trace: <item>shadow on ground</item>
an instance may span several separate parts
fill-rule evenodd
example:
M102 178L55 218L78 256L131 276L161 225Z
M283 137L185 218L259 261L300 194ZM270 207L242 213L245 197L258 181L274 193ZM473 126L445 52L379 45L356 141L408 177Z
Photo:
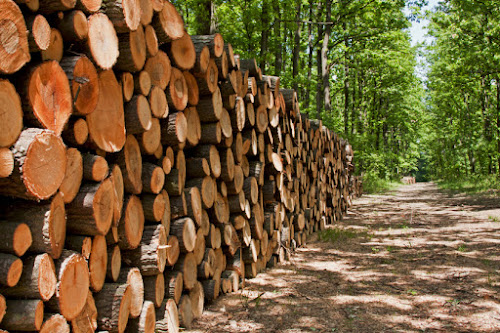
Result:
M500 198L491 198L450 196L439 192L433 184L425 183L402 187L392 195L366 196L355 201L353 208L343 221L333 227L355 233L355 237L339 242L322 242L313 236L306 247L297 250L289 264L269 270L248 282L243 291L224 296L208 307L204 316L196 321L191 332L496 332L500 330L500 248Z

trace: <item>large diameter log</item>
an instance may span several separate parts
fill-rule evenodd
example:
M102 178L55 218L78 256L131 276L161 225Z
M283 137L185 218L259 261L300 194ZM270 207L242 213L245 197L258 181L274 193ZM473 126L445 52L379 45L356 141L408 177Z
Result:
M30 128L23 131L17 141L12 148L14 156L14 169L11 175L6 178L0 178L0 194L29 199L47 199L55 193L61 184L64 178L66 169L66 151L61 139L50 131Z
M21 277L23 266L22 262L19 258L15 256L10 254L0 253L0 284L8 287L12 287L16 285Z
M166 264L167 238L164 227L160 224L158 225L151 225L145 226L140 246L136 249L131 251L122 251L122 257L123 263L128 266L134 266L139 268L143 276L149 276L156 275L163 273Z
M144 284L142 276L138 268L134 267L132 268L126 268L121 270L119 277L118 282L128 284L130 289L130 317L135 318L139 317L141 312L144 299Z
M26 87L26 99L25 108L27 112L25 119L30 123L53 131L58 135L60 135L70 116L73 111L71 93L68 78L63 70L57 61L47 61L30 70Z
M140 244L144 227L144 214L141 201L136 195L130 195L125 198L124 205L124 211L118 225L119 243L120 249L127 250L132 250L137 248Z
M156 311L156 316L157 320L155 325L155 329L157 333L179 333L179 316L177 307L176 302L172 299L165 299L160 307Z
M126 283L122 284L105 284L104 288L95 297L95 303L98 315L97 318L97 327L102 330L105 330L109 332L120 333L124 333L128 320L130 311L131 299L131 287Z
M60 65L68 77L73 100L74 110L81 115L86 115L92 113L95 109L97 105L99 94L99 81L97 72L91 61L86 56L83 55L77 56L66 57L61 60Z
M7 300L7 311L0 325L1 328L14 331L39 331L43 323L44 311L44 303L40 300Z
M194 67L196 59L196 53L194 45L189 34L186 31L182 37L173 41L169 45L168 52L167 52L174 65L180 69L185 70L189 70Z
M145 301L140 315L138 318L132 319L128 321L127 328L127 332L134 333L154 333L155 331L156 316L154 304L150 301Z
M170 233L178 238L180 250L183 252L190 252L194 250L195 243L196 237L196 229L195 224L190 217L183 217L185 218L180 218L174 221L172 221Z
M135 31L127 31L124 33L119 35L119 55L115 68L123 71L134 72L140 71L144 66L146 59L146 41L143 27L139 26Z
M99 148L107 152L117 152L122 150L126 139L122 89L115 76L112 70L107 70L99 73L99 95L97 105L94 111L86 117L89 130L89 135L92 142Z
M140 194L143 188L142 181L142 157L139 144L133 135L127 135L124 147L115 157L116 162L120 167L123 177L124 190L129 193L136 194Z
M21 132L23 125L23 113L20 98L16 91L15 87L7 80L0 80L0 147L9 147L16 142Z
M114 187L111 179L105 179L102 183L96 184L86 184L81 187L79 192L75 198L67 207L67 214L68 216L67 227L70 232L83 235L106 235L111 226L113 217L114 195Z
M48 253L53 258L59 258L64 245L66 233L66 217L64 203L61 195L57 194L49 203L45 202L37 204L36 203L21 201L15 201L10 204L6 204L2 205L2 213L4 218L9 221L25 223L30 227L33 242L28 251L38 253Z
M162 51L158 51L155 56L147 59L144 69L146 71L149 73L151 80L151 84L159 87L163 90L165 90L170 80L171 76L171 63L166 53Z
M4 36L0 42L2 46L0 49L0 72L3 74L10 74L16 72L26 63L31 60L28 43L28 32L23 15L21 11L14 1L7 0L9 1L3 1L0 5L0 11L2 14L2 22L0 25L0 30L4 32Z
M71 321L72 331L75 333L85 333L94 332L97 328L97 310L94 298L91 292L88 291L86 303L84 307L80 313L76 318Z
M55 261L56 267L56 272L58 279L56 297L51 299L50 303L48 304L51 308L56 310L64 316L69 321L74 319L82 310L86 303L89 286L89 271L87 263L83 256L73 251L64 250L59 259Z
M182 18L174 6L174 5L167 1L165 1L164 5L161 11L155 14L152 23L152 25L155 29L158 39L159 44L163 44L180 38L185 34L184 27L184 23Z

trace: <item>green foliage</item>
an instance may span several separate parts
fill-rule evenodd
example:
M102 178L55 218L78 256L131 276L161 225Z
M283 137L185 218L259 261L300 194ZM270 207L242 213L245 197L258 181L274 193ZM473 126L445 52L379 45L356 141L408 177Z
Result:
M438 180L437 183L440 188L454 192L470 194L480 193L484 192L488 192L498 193L500 190L500 179L495 175L487 175L476 174L465 177L450 178L443 180Z
M342 242L356 237L359 235L354 231L346 229L335 228L333 229L327 229L319 232L318 237L320 241L326 241L332 243Z
M370 173L364 174L363 183L363 192L370 194L377 194L384 193L396 190L401 184L400 182L392 181L393 180L384 179Z

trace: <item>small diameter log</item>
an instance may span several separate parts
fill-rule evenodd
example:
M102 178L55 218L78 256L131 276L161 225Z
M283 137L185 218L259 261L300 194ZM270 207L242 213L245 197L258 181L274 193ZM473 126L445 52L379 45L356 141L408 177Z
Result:
M119 166L115 164L111 168L110 177L109 177L112 182L114 190L114 194L113 216L113 220L112 226L116 227L121 217L123 204L124 193L124 189L123 178L121 170Z
M170 80L171 76L171 63L167 55L162 51L158 51L156 55L152 57L147 59L144 69L146 71L149 73L151 80L151 84L159 87L163 90L165 90Z
M171 215L171 209L170 198L166 190L162 190L161 194L164 196L165 207L164 208L164 212L160 222L165 228L166 233L168 234L170 233Z
M187 254L180 256L179 259L174 268L174 270L182 272L183 276L183 286L184 290L189 290L193 288L197 279L197 269L196 260L193 253L187 253Z
M195 245L195 249L194 247L193 253L195 256L196 264L199 265L203 260L204 255L205 251L205 238L202 230L198 229L196 236Z
M140 244L144 227L144 214L141 201L136 195L128 195L124 201L124 211L118 225L119 245L121 250L132 250L137 248Z
M20 9L14 1L4 1L0 6L0 11L2 14L2 22L0 26L0 30L6 32L5 36L0 42L1 46L0 51L0 72L3 74L11 74L16 72L27 63L31 60L28 43L28 32L23 15Z
M217 178L221 175L221 164L220 157L219 153L217 149L214 145L198 145L192 152L193 156L206 158L209 163L211 172L214 177Z
M88 263L90 275L90 288L95 292L99 292L102 288L104 284L106 276L107 268L107 262L108 258L107 247L105 236L98 235L93 238L92 245L92 249Z
M29 49L31 53L42 51L40 50L45 50L49 47L50 41L50 35L51 29L49 24L47 20L44 16L39 14L40 15L33 15L29 17L26 17L26 23L28 31L29 31L28 38Z
M125 283L129 285L130 293L130 317L135 318L139 317L142 310L142 306L144 301L144 283L139 269L134 267L135 268L125 268L121 270L118 281L120 283Z
M233 180L234 176L234 165L235 167L234 157L231 149L225 149L221 151L220 150L221 164L221 178L226 182L230 182Z
M197 107L199 117L202 122L215 122L220 120L222 111L222 97L220 91L217 86L215 90L211 96L205 96L199 100Z
M199 44L208 46L210 51L211 56L215 58L221 57L224 50L224 40L221 34L217 33L212 35L201 35L191 36L192 41L195 45L199 45Z
M145 28L145 34L146 46L147 56L150 57L154 57L158 51L159 50L158 45L158 40L155 29L150 25L146 25Z
M196 106L198 104L199 98L199 90L197 82L195 77L188 71L184 71L183 74L187 84L188 90L188 105L192 106Z
M119 45L119 55L114 68L124 71L133 72L138 72L143 68L146 60L146 41L143 27L140 25L136 30L128 31L118 35Z
M165 273L165 298L174 300L177 305L180 300L182 294L183 288L183 276L182 272L176 271L169 271Z
M166 262L167 238L164 227L161 225L148 225L144 227L144 229L140 246L136 249L131 251L122 251L122 260L125 265L130 266L134 266L139 268L143 276L150 276L159 274L164 271Z
M122 284L105 284L104 288L99 293L95 295L95 303L98 315L97 318L97 327L102 330L105 330L109 332L122 333L125 331L129 317L132 293L131 288L127 283Z
M188 100L188 90L187 83L182 72L178 69L172 66L170 82L168 89L165 91L169 107L173 108L178 111L182 111L186 108Z
M174 266L178 260L180 253L179 243L177 237L172 235L171 235L167 237L167 243L166 264L169 266Z
M165 174L162 168L154 164L150 163L143 163L142 172L142 176L143 192L155 194L159 194L162 189L164 185L165 179Z
M218 298L220 291L220 278L216 279L206 280L201 281L204 290L205 296L205 300L208 302L214 301Z
M137 139L143 154L154 155L158 149L162 150L161 141L161 128L160 124L159 119L155 118L151 118L151 128L148 130L138 135Z
M190 107L185 110L184 113L186 117L188 129L187 136L187 143L191 146L196 146L199 142L202 136L201 129L201 124L198 113L195 107Z
M164 90L163 90L158 86L153 85L150 90L149 97L150 108L153 116L157 118L166 118L169 113L169 109L168 104Z
M209 234L206 237L206 246L211 248L214 249L220 248L221 244L221 237L220 230L213 225L215 224L210 224Z
M115 29L118 33L122 33L137 30L140 24L141 14L140 0L103 0L103 10L110 19Z
M215 199L215 193L214 180L209 176L201 178L194 178L187 181L186 186L189 187L195 187L199 190L201 197L201 203L203 204L203 208L207 209L212 207ZM200 225L202 224L200 216L196 220L197 224Z
M0 253L0 284L5 285L3 286L11 287L15 286L18 282L21 276L23 268L23 264L21 260L17 257L10 254Z
M155 328L156 318L155 307L153 303L149 301L145 301L143 305L141 313L139 317L134 319L129 320L126 332L135 333L155 333Z
M189 329L191 328L193 319L193 314L191 300L189 296L190 295L184 294L181 298L178 309L180 322L180 326Z
M92 237L88 236L78 235L74 235L70 234L66 236L65 244L65 248L79 253L87 260L89 260L92 249Z
M80 313L76 318L71 321L72 331L75 333L83 333L94 332L97 328L97 309L95 303L94 297L89 290L87 294L87 299L84 307Z
M23 127L23 113L20 98L16 91L15 87L7 80L0 80L0 147L9 147L17 141Z
M173 4L165 0L163 7L160 12L156 13L153 18L152 25L155 29L158 39L159 44L163 44L180 38L185 34L184 25L183 19L177 11Z
M187 120L183 112L178 112L174 113L170 113L167 118L161 121L161 141L162 145L168 145L177 146L177 145L185 142L187 138L187 132L188 130L187 125Z
M64 41L74 41L76 42L84 40L88 38L88 24L86 14L79 10L74 10L64 14L62 20L58 23L57 28L61 33Z
M200 96L207 96L213 94L217 90L218 86L218 71L217 66L214 59L209 59L207 67L205 71L199 72L195 72L194 75L196 79L198 87L198 91Z
M107 152L117 152L123 149L126 139L122 89L115 76L112 70L105 70L99 74L99 95L97 105L94 111L86 117L91 142L101 149Z
M137 94L141 94L145 96L148 96L150 92L152 86L151 82L151 78L148 72L144 70L133 76L135 77L134 78L134 92Z
M150 194L144 194L141 196L141 200L145 217L146 220L154 222L160 222L164 215L166 204L165 194L161 193L156 195Z
M46 318L40 330L41 333L70 333L70 327L67 321L62 315L58 314L45 314L45 318Z
M13 254L17 256L21 256L24 255L32 243L32 235L30 229L28 225L24 223L3 221L0 221L0 234L2 234L2 238L0 241L0 252L5 253Z
M164 274L162 273L156 275L144 277L144 285L145 289L144 292L144 296L145 300L153 303L155 307L159 307L165 297L165 281Z
M41 50L41 55L42 61L52 60L60 62L63 56L64 49L63 42L63 38L61 33L58 29L52 28L51 29L50 42L49 47L45 50Z
M84 118L70 118L66 126L61 135L65 143L70 146L80 146L84 144L87 140L89 135L89 131L87 123Z
M186 200L187 216L191 217L197 225L201 225L202 221L202 201L199 189L195 187L184 188L184 192Z
M226 224L220 227L221 231L222 240L222 244L226 246L228 251L231 255L234 255L238 248L242 247L241 246L236 230L233 225L230 224Z
M80 254L76 252L67 250L63 250L60 258L55 261L56 268L56 272L58 279L56 297L52 298L49 304L51 308L62 314L68 321L73 320L82 310L86 303L89 286L89 269L85 258Z
M133 75L129 72L122 72L120 76L120 81L122 88L123 100L126 102L130 101L133 95L134 91L134 80Z
M196 229L195 224L190 217L183 217L185 218L180 218L176 220L172 221L170 233L176 236L179 242L179 247L182 252L190 252L194 250L195 243L196 237Z
M0 178L0 194L28 199L47 199L55 193L61 184L64 178L66 169L66 150L60 138L56 136L53 132L45 130L30 128L23 131L14 145L11 149L14 157L14 170L10 176L6 178ZM51 164L46 162L51 160Z
M10 176L12 173L14 169L14 156L12 152L12 151L7 148L0 148L0 178L4 178Z
M121 253L120 249L118 245L109 245L107 251L108 256L107 263L106 274L106 278L111 281L116 282L118 279L121 267Z
M107 161L103 157L89 153L85 153L82 155L83 161L83 175L84 179L89 181L100 182L104 180L108 176L109 168Z
M196 60L196 53L194 45L189 34L186 31L182 37L171 42L168 46L168 54L170 58L175 66L182 70L189 70L193 68L195 64Z
M68 231L76 234L87 235L106 235L111 225L113 216L114 194L114 189L112 181L106 178L102 183L96 184L84 184L75 198L67 207L67 214L68 218L67 225Z
M25 223L29 226L33 240L29 252L42 253L46 252L54 258L59 258L65 242L66 230L66 219L64 203L61 194L56 194L50 203L45 202L37 204L36 203L21 201L15 201L10 204L2 205L3 218L11 222Z
M193 158L188 158L186 161L186 172L187 177L192 178L202 178L210 175L210 167L208 163L206 158L200 157L191 157Z
M208 248L204 251L201 262L199 263L198 270L198 276L202 279L207 279L212 276L214 275L216 257L215 252L212 248Z
M160 307L156 311L156 316L157 320L155 325L155 329L157 333L179 333L179 316L176 303L173 299L165 299Z
M120 167L123 177L124 188L126 192L134 194L140 194L142 191L142 158L139 144L133 135L127 135L125 144L122 151L115 155L115 161Z
M59 189L59 192L63 198L64 203L68 203L72 202L77 195L79 191L81 184L83 176L83 159L81 153L75 148L69 148L66 152L67 161L66 162L66 171L65 176L61 185Z
M143 95L134 95L131 100L131 101L126 104L125 109L125 122L126 132L129 134L139 134L149 130L151 128L152 124L151 120L152 118L150 107L147 98Z
M39 331L43 323L44 311L44 303L40 300L7 300L7 310L0 325L1 328L13 331Z
M189 292L189 296L191 300L191 309L193 313L193 317L194 319L198 318L202 315L204 307L204 294L203 287L199 281L197 281L194 286Z

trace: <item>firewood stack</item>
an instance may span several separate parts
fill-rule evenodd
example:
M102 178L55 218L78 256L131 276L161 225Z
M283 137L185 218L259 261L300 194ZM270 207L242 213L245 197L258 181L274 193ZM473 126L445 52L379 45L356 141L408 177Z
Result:
M0 82L0 226L4 239L0 244L0 331L83 332L177 332L179 326L188 327L203 311L204 303L240 288L246 279L286 258L290 250L305 243L307 235L340 219L350 203L348 145L319 122L300 115L296 92L280 88L279 77L262 75L254 59L240 60L220 34L190 37L185 31L183 20L171 3L161 0L21 0L1 0L0 72L5 75Z

